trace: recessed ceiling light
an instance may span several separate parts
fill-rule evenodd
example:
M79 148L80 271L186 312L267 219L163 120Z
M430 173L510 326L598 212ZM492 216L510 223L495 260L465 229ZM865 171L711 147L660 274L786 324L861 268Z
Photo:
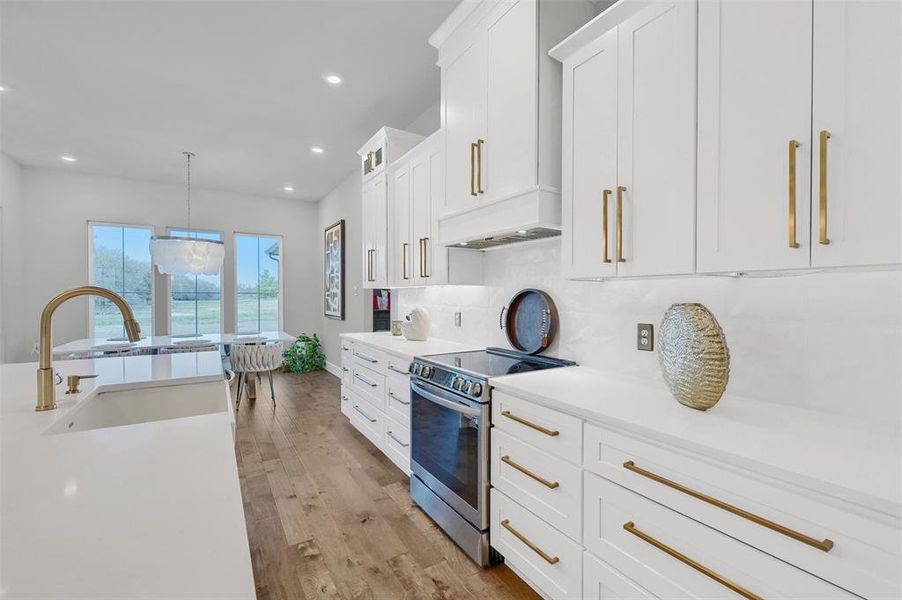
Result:
M65 162L72 163L77 162L77 159L75 157L68 155L63 155L59 157L61 158L60 159Z
M287 185L283 187L283 190L286 192L294 192L295 190L293 186L289 186Z
M7 87L0 85L0 93L7 91L8 89Z
M316 146L311 146L310 148L311 152L315 153L316 154L321 154L325 151L322 147Z
M466 242L460 242L459 245L462 246L466 246L469 244Z
M343 82L343 78L336 73L323 73L322 77L324 81L333 86L340 86Z
M520 235L526 235L528 233L527 230L519 230L516 232Z

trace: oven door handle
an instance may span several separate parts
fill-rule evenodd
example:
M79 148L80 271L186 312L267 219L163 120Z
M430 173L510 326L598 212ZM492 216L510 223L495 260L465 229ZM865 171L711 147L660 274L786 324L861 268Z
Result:
M428 400L446 408L465 415L473 417L478 417L482 414L480 410L442 397L424 388L416 382L411 382L411 388L414 393L418 394Z

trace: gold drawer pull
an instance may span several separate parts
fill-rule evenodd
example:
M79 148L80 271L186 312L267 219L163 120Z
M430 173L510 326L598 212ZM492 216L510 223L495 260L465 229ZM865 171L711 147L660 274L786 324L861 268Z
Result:
M834 542L829 539L818 540L773 522L769 520L722 501L706 495L636 466L633 461L628 461L623 464L624 468L700 500L753 522L825 552L829 552L834 547Z
M612 193L611 189L603 189L602 208L602 228L603 250L603 262L608 264L612 262L609 256L608 247L608 208L609 198Z
M761 597L736 584L712 570L675 550L636 528L633 522L631 521L623 524L623 529L685 564L749 600L763 600Z
M476 144L477 150L477 192L482 195L485 191L482 186L482 150L485 140L481 139L478 139Z
M509 456L506 455L501 457L501 461L507 464L550 489L555 489L561 486L558 481L552 482L532 472L526 468L511 460Z
M560 561L559 557L554 557L550 556L529 540L522 534L511 526L510 526L508 518L501 521L501 525L513 535L541 557L552 566Z
M797 162L797 150L800 144L795 140L789 140L788 145L789 158L788 166L788 247L795 249L801 247L797 241L797 186L796 182Z
M475 162L476 143L470 143L470 161L471 165L470 182L470 196L477 196L475 185L475 173L476 169Z
M826 129L819 132L819 243L823 245L828 245L830 241L827 234L827 203L828 199L827 190L827 180L828 158L827 153L828 139L832 136Z
M623 193L628 189L624 186L617 186L617 205L616 209L617 227L616 256L617 262L626 262L626 259L623 254Z
M509 410L503 410L501 415L524 425L547 435L552 437L557 436L561 433L556 430L552 430L536 424L512 414Z
M408 248L409 244L405 242L406 243L402 243L402 279L409 280L407 262Z

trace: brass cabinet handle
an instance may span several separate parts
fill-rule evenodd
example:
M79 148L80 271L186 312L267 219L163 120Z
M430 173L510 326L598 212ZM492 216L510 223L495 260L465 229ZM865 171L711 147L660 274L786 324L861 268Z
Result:
M391 430L387 430L386 434L397 443L403 447L408 447L410 443L406 443L402 441L395 436Z
M819 136L819 243L823 245L827 245L831 242L827 236L827 172L828 168L827 147L827 141L832 135L826 130L821 130Z
M603 252L603 263L612 263L609 257L608 248L608 207L609 198L612 192L610 189L603 189L602 208L603 212L602 216Z
M360 414L370 422L374 423L378 420L371 417L365 412L357 405L355 404L353 408Z
M480 194L484 193L484 190L482 186L482 179L481 175L482 171L482 150L485 140L481 139L477 139L477 192Z
M367 281L375 281L374 268L374 258L376 250L374 249L369 249L367 252Z
M829 552L834 547L834 542L828 539L818 540L773 522L769 520L692 489L636 466L633 461L627 461L622 465L626 469L707 503L777 532L825 552Z
M429 270L428 250L428 246L430 239L428 236L423 238L421 255L423 264L423 277L428 278L431 276Z
M623 193L628 189L624 186L617 186L617 238L617 262L627 262L623 255Z
M522 542L547 562L552 565L557 563L561 560L556 556L552 557L543 551L522 534L509 524L509 519L505 519L501 521L501 525L519 540Z
M800 145L798 141L794 140L789 140L788 145L789 158L788 165L788 238L789 238L788 245L792 249L801 247L797 241L797 184L796 180L797 172L797 150Z
M371 387L376 387L379 385L376 383L371 381L364 377L360 375L356 373L355 372L354 377L359 380Z
M552 437L560 435L560 431L549 429L512 414L510 410L503 410L501 415L547 435Z
M511 460L509 456L506 455L501 457L501 461L507 464L550 489L555 489L561 486L558 481L552 482L534 473L523 466Z
M398 402L405 406L410 404L410 401L407 401L403 400L394 394L393 392L389 392L389 396Z
M402 245L402 277L405 281L409 279L408 273L408 269L407 258L409 244L405 242Z
M633 522L630 521L623 524L623 529L676 559L749 600L763 600L762 598L719 574L661 542L636 528Z
M478 196L475 188L475 182L476 170L475 161L476 143L470 143L470 163L471 168L470 179L470 192L471 196Z

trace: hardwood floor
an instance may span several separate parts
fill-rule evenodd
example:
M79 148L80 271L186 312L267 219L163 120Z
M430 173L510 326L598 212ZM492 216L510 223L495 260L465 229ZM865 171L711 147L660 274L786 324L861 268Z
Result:
M315 599L326 598L533 599L539 597L505 565L483 570L469 560L409 498L408 478L350 424L339 410L340 380L324 371L307 374L276 374L277 409L273 410L267 385L260 388L256 402L243 399L237 420L239 474L258 598Z

